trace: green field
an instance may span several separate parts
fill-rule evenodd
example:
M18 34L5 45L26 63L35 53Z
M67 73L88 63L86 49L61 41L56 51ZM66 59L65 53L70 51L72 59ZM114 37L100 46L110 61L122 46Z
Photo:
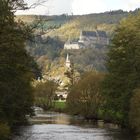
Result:
M64 101L55 101L54 104L54 109L65 109L66 107L66 102Z
M54 105L52 109L50 110L57 112L66 112L66 102L64 101L54 101Z

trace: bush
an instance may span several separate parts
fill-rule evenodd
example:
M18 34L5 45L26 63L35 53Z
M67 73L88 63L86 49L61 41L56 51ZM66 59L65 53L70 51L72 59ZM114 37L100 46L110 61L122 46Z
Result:
M53 107L54 105L53 101L55 97L55 92L57 88L57 84L55 82L51 81L46 81L45 83L41 82L35 87L34 95L36 100L35 101L35 105L41 107L46 110L47 110Z
M140 134L140 89L138 89L134 91L134 94L132 98L131 97L130 105L129 120L129 122L131 126L139 136Z
M9 126L5 123L0 123L0 139L3 140L7 140L9 138L10 134L10 130Z
M68 110L73 114L79 114L83 116L88 119L88 118L97 119L98 117L98 113L102 105L103 101L103 99L100 93L100 86L104 76L104 74L99 73L92 71L94 72L90 72L86 73L82 76L80 81L72 87L69 94L68 93L67 104Z

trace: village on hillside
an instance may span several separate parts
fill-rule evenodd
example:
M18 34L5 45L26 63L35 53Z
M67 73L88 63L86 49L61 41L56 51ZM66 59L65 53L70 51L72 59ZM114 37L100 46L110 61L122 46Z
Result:
M57 69L61 69L62 73L61 73L57 71L57 73L47 74L49 73L43 73L42 78L39 77L37 82L46 82L47 80L52 81L53 81L58 84L58 87L56 91L56 94L60 100L62 100L60 99L66 100L68 93L68 88L72 83L74 79L74 82L78 81L78 80L80 77L80 73L74 69L73 64L74 66L73 62L71 62L69 55L69 53L67 53L67 55L65 59L65 63L61 65L64 65L62 66L61 66ZM64 50L76 50L88 48L90 49L91 48L104 47L108 45L109 43L109 39L105 31L97 30L93 31L81 31L80 36L79 34L79 39L77 42L71 41L68 40L64 45Z

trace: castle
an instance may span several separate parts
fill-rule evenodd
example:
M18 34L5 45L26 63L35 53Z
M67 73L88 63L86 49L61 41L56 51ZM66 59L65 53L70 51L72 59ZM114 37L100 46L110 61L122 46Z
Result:
M105 31L101 31L97 30L95 31L81 31L80 36L78 42L71 42L69 41L64 44L64 49L78 49L85 48L93 46L100 45L105 46L109 44L109 40Z

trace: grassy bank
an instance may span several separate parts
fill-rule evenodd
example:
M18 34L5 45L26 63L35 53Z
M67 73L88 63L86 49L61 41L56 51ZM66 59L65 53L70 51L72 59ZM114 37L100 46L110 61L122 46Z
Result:
M53 111L62 112L66 112L66 101L54 101L54 107L52 109Z

